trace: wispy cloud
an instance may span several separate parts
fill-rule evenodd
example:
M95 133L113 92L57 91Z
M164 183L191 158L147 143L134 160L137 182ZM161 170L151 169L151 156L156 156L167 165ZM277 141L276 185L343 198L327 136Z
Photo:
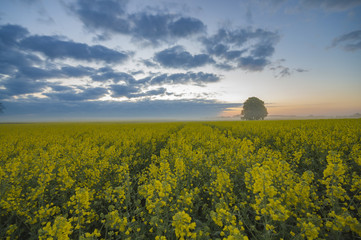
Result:
M336 0L302 0L301 2L304 6L311 7L321 7L328 10L344 10L348 9L361 5L361 1L357 0L342 0L344 1Z
M284 65L285 59L279 59L281 60L274 61L274 62L270 64L269 68L272 72L273 71L275 79L276 78L283 78L288 77L297 72L297 73L301 73L308 72L309 70L301 68L292 68L285 66Z
M305 9L310 8L321 8L325 10L336 11L342 11L353 8L357 6L361 5L361 1L357 0L300 0L296 3L296 7ZM280 5L291 1L289 0L271 0L272 4L276 6L280 6Z
M349 33L347 33L338 37L333 40L331 47L341 46L344 50L349 51L354 51L361 50L361 30L357 30Z

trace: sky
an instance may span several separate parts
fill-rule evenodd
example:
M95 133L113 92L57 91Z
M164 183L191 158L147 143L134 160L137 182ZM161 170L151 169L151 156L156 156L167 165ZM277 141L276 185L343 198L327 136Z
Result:
M243 103L250 97L256 96L265 102L269 115L324 116L346 116L361 112L361 0L225 0L221 1L211 0L91 0L0 0L0 102L6 108L0 116L0 122L90 120L204 120L226 118L239 118Z

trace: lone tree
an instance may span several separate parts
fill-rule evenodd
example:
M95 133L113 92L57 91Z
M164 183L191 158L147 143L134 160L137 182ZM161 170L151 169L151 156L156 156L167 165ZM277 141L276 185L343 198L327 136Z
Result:
M263 101L256 97L250 97L245 101L243 105L243 109L241 113L242 119L249 120L258 120L262 119L262 120L266 117L268 113Z

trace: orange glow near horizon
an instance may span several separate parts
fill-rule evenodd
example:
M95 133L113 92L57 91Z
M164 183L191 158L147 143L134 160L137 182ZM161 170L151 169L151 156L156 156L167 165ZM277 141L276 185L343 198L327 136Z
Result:
M222 117L226 117L224 118L231 117L237 117L235 116L240 115L243 108L241 107L235 107L231 108L228 108L225 110L221 112L219 116Z
M356 113L361 113L361 108L357 104L333 103L324 103L322 104L310 104L278 105L274 105L268 106L266 105L269 116L273 115L296 116L307 116L311 115L318 116L347 116L352 115ZM243 108L241 106L236 108L228 108L221 112L219 116L227 118L236 117L240 115Z

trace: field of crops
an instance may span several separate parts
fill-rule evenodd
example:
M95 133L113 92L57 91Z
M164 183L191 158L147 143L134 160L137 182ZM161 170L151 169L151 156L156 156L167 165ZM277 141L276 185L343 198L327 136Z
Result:
M122 123L0 124L0 239L216 239L361 239L361 119L327 120L224 122Z

